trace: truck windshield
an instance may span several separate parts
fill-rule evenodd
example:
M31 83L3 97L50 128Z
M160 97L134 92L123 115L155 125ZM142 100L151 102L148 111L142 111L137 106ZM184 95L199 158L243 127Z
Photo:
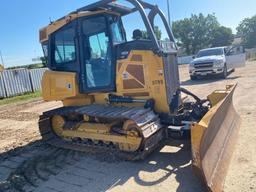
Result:
M199 51L198 55L197 53L197 58L201 57L210 56L219 55L223 55L224 53L223 49L206 49L208 50L203 50Z

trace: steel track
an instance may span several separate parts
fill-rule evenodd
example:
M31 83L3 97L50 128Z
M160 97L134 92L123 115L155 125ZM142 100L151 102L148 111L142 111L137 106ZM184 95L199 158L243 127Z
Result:
M40 132L44 141L53 146L66 149L84 152L95 153L108 153L117 157L121 159L128 160L138 160L143 159L154 150L159 146L164 137L164 129L159 123L159 119L157 115L151 110L140 107L112 107L100 105L89 105L91 106L79 107L65 107L57 109L47 112L40 116L39 125ZM71 113L77 115L87 115L93 117L116 120L120 120L124 121L130 119L136 122L142 129L144 138L143 143L139 150L135 152L124 152L119 150L116 146L112 145L100 144L96 144L87 142L72 140L65 140L56 135L53 131L51 127L51 117L54 115L67 115ZM149 122L159 128L150 132L151 127L148 127Z

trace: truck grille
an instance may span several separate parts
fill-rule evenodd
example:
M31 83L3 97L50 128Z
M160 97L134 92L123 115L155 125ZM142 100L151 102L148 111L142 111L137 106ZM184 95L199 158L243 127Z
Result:
M202 63L195 63L194 66L196 69L203 68L212 68L213 66L213 62L206 62Z

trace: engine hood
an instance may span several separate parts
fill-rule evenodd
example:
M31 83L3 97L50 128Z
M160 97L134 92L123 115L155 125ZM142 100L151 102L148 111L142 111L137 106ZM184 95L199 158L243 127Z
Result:
M224 57L223 56L219 56L215 55L217 56L208 56L197 58L196 58L191 62L192 64L195 63L211 62L213 62L219 60L224 60Z

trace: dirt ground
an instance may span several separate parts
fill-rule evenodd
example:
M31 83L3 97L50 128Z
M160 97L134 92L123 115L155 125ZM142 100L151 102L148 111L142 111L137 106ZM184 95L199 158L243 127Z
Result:
M171 141L167 143L165 147L156 151L143 161L135 162L129 162L105 160L86 154L69 152L51 148L41 142L37 124L38 116L44 111L61 106L60 102L52 102L46 103L42 101L34 101L24 104L1 107L0 112L0 183L0 191L13 191L21 189L28 191L73 192L78 191L83 192L92 192L109 191L113 192L144 191L196 192L205 191L203 184L194 174L191 168L191 160L190 147L188 143L181 143L177 141ZM180 70L181 82L182 86L192 91L199 96L204 97L215 89L222 88L227 84L238 83L238 86L234 98L235 107L242 119L242 123L238 142L231 163L224 187L224 192L245 191L256 191L256 132L255 128L256 112L256 90L255 86L256 80L256 62L249 62L245 68L239 69L229 75L226 80L214 79L204 79L193 81L189 79L187 66L181 66ZM29 161L34 163L23 163ZM22 186L26 184L25 188Z

